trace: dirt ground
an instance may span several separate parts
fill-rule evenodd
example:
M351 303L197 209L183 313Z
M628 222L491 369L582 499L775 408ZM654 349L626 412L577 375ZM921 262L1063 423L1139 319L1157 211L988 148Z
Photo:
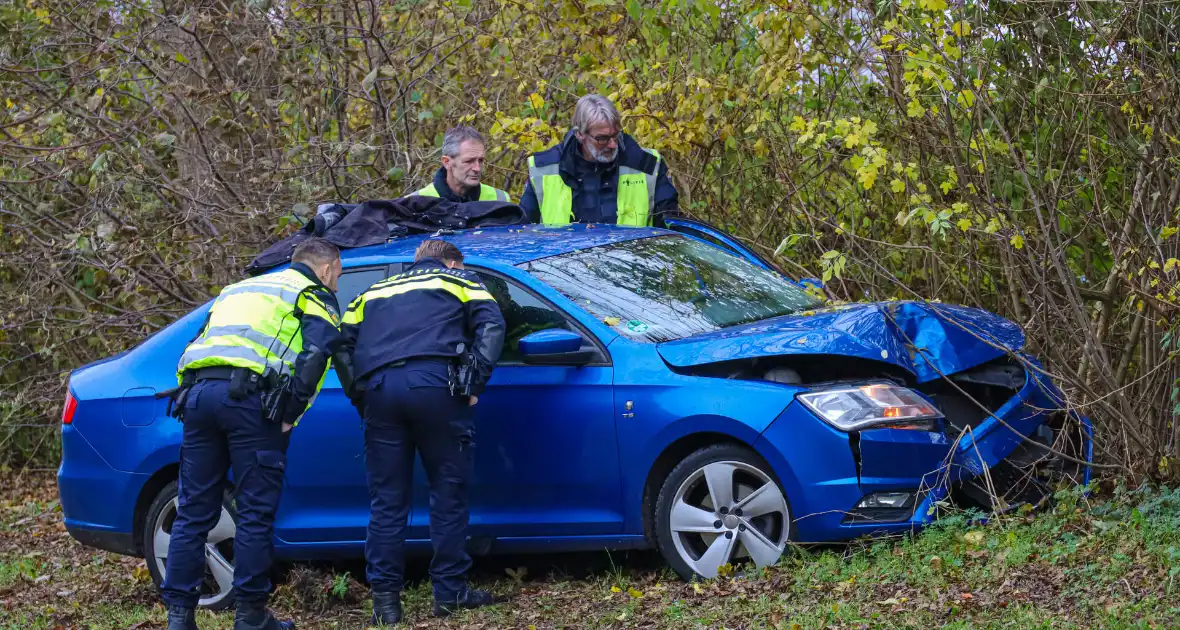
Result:
M403 595L409 628L785 628L1132 628L1179 627L1180 613L1176 579L1180 572L1180 490L1156 489L1104 492L1101 499L1067 491L1046 512L994 519L984 527L958 516L920 534L889 541L863 541L839 548L811 549L791 548L776 567L733 572L714 580L690 584L675 578L655 552L568 554L477 558L471 581L508 599L502 604L439 621L429 616L431 600L425 557L416 559L408 566L409 588ZM131 629L164 628L165 613L143 560L94 550L75 542L64 529L53 474L0 472L0 630ZM303 629L365 629L370 609L361 561L342 564L298 564L276 568L272 607ZM232 628L233 612L200 612L200 628Z

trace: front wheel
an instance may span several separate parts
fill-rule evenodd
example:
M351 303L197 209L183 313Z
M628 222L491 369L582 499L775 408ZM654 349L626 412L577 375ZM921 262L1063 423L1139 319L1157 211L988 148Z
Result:
M237 527L228 499L223 505L218 521L209 533L205 547L206 573L201 585L199 607L215 611L226 609L234 605L233 579L234 569L233 545ZM162 585L166 571L172 529L177 513L178 483L172 481L160 491L148 510L142 534L144 555L151 576L157 587Z
M750 449L737 445L723 444L702 448L689 455L669 473L658 495L655 518L657 547L671 567L685 580L717 577L720 567L752 560L759 567L771 566L778 562L790 539L792 523L788 501L767 463Z

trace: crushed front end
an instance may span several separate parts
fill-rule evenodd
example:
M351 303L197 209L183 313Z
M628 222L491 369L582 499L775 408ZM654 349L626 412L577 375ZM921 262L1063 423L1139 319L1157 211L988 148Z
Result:
M985 512L1005 511L1039 504L1052 495L1059 482L1087 483L1089 479L1090 435L1087 419L1063 412L1062 395L1034 359L1005 356L975 367L908 388L894 385L896 390L916 392L938 410L934 415L902 399L898 422L881 422L851 430L834 424L812 406L798 399L766 431L762 438L783 452L783 462L791 461L791 485L798 485L800 500L794 511L799 541L819 542L910 531L933 521L944 507L977 508ZM829 452L823 465L800 468L800 450ZM832 457L841 442L848 456ZM813 385L811 391L835 391Z

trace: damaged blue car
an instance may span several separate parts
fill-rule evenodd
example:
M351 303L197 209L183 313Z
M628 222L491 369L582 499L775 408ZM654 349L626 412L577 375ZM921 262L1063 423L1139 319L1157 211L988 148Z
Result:
M919 302L829 304L810 289L726 234L704 223L676 219L664 229L594 225L501 227L448 234L494 294L510 330L502 358L476 410L476 471L471 487L470 547L473 553L656 548L679 575L713 577L726 564L774 565L790 543L831 542L912 531L933 521L945 506L966 505L992 510L1038 503L1062 480L1087 481L1090 449L1088 421L1065 410L1062 393L1025 349L1019 326L980 309ZM126 352L72 372L63 420L59 486L66 527L86 545L143 557L157 583L167 571L168 542L176 509L176 478L181 429L156 394L175 385L176 360L203 321L207 303ZM275 526L276 555L289 560L361 557L369 518L361 422L331 372L322 392L291 438L286 486ZM341 304L410 262L421 235L343 251L344 271L338 295ZM202 606L218 609L232 604L234 512L230 498L209 540ZM419 463L408 532L411 546L428 551L428 489Z

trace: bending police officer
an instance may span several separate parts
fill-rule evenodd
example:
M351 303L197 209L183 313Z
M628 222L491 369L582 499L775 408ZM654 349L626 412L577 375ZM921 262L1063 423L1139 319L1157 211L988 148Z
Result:
M416 251L414 264L406 271L374 284L351 303L343 318L344 352L351 354L359 383L364 383L364 395L352 400L365 419L365 449L371 510L365 553L373 603L373 624L396 624L402 617L400 594L403 587L405 527L411 500L411 486L415 452L420 453L430 484L430 534L434 552L431 567L435 616L446 616L460 608L473 608L495 603L489 592L468 588L464 576L472 563L465 549L468 515L467 486L474 464L474 426L470 407L475 405L503 348L505 324L499 308L475 273L464 270L462 253L452 244L441 240L425 240Z
M235 562L233 584L237 601L234 630L290 630L294 622L276 620L266 607L270 586L274 518L281 497L290 431L315 398L323 382L331 357L340 347L339 310L334 293L342 270L338 248L323 239L313 238L300 243L293 252L291 268L226 286L212 304L200 333L186 348L178 364L179 393L174 400L174 411L183 421L177 512L169 543L168 564L161 595L168 608L168 630L196 630L194 611L206 568L205 545L209 531L217 524L221 512L227 470L232 468L236 482L235 497L238 519L234 543ZM351 371L346 359L336 367L345 391L352 391Z

